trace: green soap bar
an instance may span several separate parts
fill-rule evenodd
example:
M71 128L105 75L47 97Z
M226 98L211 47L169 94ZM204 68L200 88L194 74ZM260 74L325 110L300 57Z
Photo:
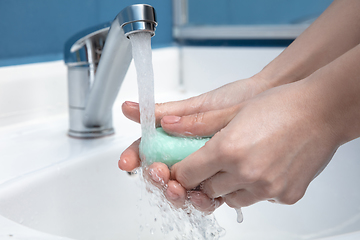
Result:
M209 137L203 138L176 137L168 134L161 128L157 128L155 136L148 139L142 139L140 145L140 153L141 159L149 165L154 162L162 162L169 166L169 167L182 160L192 153L196 151L202 147L210 139Z

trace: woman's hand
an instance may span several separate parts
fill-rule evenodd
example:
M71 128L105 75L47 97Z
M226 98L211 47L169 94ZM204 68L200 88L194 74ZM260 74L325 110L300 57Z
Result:
M191 124L193 130L189 131L181 131L181 129L174 133L184 136L199 136L212 135L223 127L223 124L218 120L223 116L219 115L212 116L217 119L212 123L218 123L218 129L214 126L208 131L207 125L202 123L205 119L201 118L206 112L208 117L210 112L216 113L222 113L215 110L231 108L248 99L265 90L269 87L264 79L255 76L255 77L231 83L213 91L186 100L161 104L156 104L156 122L157 126L162 126L165 130L169 129L174 131L178 125L174 124L179 118L179 116L192 116L193 122L188 122L185 124ZM159 163L155 163L147 169L145 175L157 186L163 189L166 184L165 195L175 206L180 207L184 205L185 201L188 197L200 210L210 212L223 203L223 198L214 199L209 199L203 192L197 191L188 193L176 180L170 180L170 173L168 168L165 164ZM119 168L125 171L131 171L140 166L139 149L140 138L122 153L119 162ZM131 102L125 102L122 107L125 115L130 119L137 122L140 122L139 111L139 104Z
M203 148L173 166L170 173L166 165L161 163L155 163L149 167L146 174L154 184L160 187L166 186L165 195L175 206L180 207L184 205L185 200L188 196L195 207L206 212L211 212L225 201L230 207L237 208L247 206L262 200L266 200L288 204L293 204L303 196L307 187L316 175L320 173L329 161L339 144L334 139L333 132L321 114L322 108L319 104L318 94L310 94L309 80L303 80L298 82L274 88L264 92L246 101L233 102L222 108L206 109L199 107L193 114L189 112L177 115L170 111L167 104L157 106L157 121L169 134L181 136L203 136L214 135ZM118 166L123 170L130 171L141 165L138 152L139 139L122 153ZM137 114L138 108L137 104L131 103L124 103L123 108L125 115ZM188 108L186 101L197 101L195 98L181 102L168 103L174 105L175 109L180 108L177 104L181 103ZM190 191L201 185L200 191ZM160 108L165 106L165 112Z
M292 204L298 201L303 195L310 182L321 172L330 160L339 145L332 129L323 114L319 95L311 93L307 79L298 82L271 89L241 104L214 112L206 112L203 116L203 123L209 131L214 130L214 133L219 127L223 129L218 132L199 150L172 167L170 176L182 185L185 189L190 190L201 184L202 190L210 199L222 197L229 206L235 208L243 207L264 200L287 204ZM194 121L195 116L184 116L176 124L163 126L169 134L181 134L182 132L193 131L193 125L189 124ZM214 123L219 118L213 118L214 114L222 116L222 127Z
M210 198L217 198L222 197L229 206L236 208L247 206L259 201L266 200L287 204L292 204L298 201L304 194L309 184L326 166L339 146L360 136L360 76L360 70L358 60L360 56L360 44L306 78L302 80L268 90L242 103L223 109L206 112L202 115L202 122L210 132L222 128L203 147L172 167L170 178L175 180L188 190L192 189L200 184L203 192ZM196 115L182 117L175 124L162 126L166 131L175 135L193 131L193 123ZM220 116L223 126L219 126L216 119L212 116Z
M179 206L186 198L185 191L190 191L200 185L200 191L189 192L190 199L197 208L204 211L211 211L224 201L230 206L236 208L246 206L262 200L266 200L288 204L293 204L303 196L309 184L325 167L332 157L338 147L342 144L360 136L360 94L360 72L357 61L360 55L360 44L340 57L303 80L273 88L246 100L224 104L222 108L200 108L192 114L190 110L184 114L176 114L176 111L167 111L158 121L166 132L175 135L203 136L215 134L203 147L172 167L170 176L166 167L158 167L158 171L151 175L156 183L156 177L164 179L163 183L171 183L166 190L168 198ZM127 170L139 165L138 150L135 144L124 152L119 163L120 168ZM188 108L191 104L183 104ZM177 187L170 187L175 183Z
M222 109L236 105L270 88L270 80L263 77L259 74L254 77L233 82L225 85L219 88L192 98L184 100L164 103L156 104L155 108L156 122L157 127L161 126L161 121L164 116L184 116L215 110ZM126 117L136 122L140 123L139 103L129 102L125 102L122 107L123 112Z
M169 133L182 136L202 136L215 135L203 148L173 166L170 172L164 164L156 163L148 168L148 175L157 186L161 187L167 185L166 196L177 206L182 206L188 195L195 206L204 211L211 211L224 201L232 207L246 206L261 200L267 200L291 204L300 199L312 179L319 174L326 165L339 145L360 136L360 127L358 119L360 118L360 91L358 63L360 52L359 16L358 11L360 5L359 1L354 0L349 2L336 1L300 36L281 54L258 74L252 78L236 82L197 97L182 101L156 105L156 124ZM122 153L118 166L123 170L130 171L140 166L138 149L139 139ZM125 102L123 106L123 113L130 119L139 122L139 109L136 103ZM201 184L202 191L186 192ZM288 84L269 90L257 96L263 91L284 84Z

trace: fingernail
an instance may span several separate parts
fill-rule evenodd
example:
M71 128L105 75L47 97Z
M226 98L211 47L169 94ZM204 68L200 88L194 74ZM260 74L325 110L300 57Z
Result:
M120 160L122 163L127 164L128 160L127 158L120 158L119 162Z
M118 160L118 165L120 169L124 171L125 170L124 165L125 167L127 163L127 159L125 158L120 158L119 162Z
M138 107L138 103L130 101L125 101L124 103L129 106L132 107Z
M179 122L181 118L182 117L176 116L164 116L162 119L162 121L166 124L174 124Z
M178 200L180 196L178 194L171 192L173 191L167 190L166 195L169 200L174 201Z

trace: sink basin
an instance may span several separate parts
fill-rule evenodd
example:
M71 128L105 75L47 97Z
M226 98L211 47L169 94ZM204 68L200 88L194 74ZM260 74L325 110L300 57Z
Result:
M162 214L158 208L150 205L138 175L131 175L118 169L117 162L122 151L140 136L140 128L122 115L120 105L123 100L128 100L129 95L136 100L136 94L128 89L125 80L119 103L114 105L114 126L117 133L109 137L88 140L74 139L67 136L67 118L65 114L17 125L0 128L0 143L2 147L0 158L0 239L9 239L27 233L30 228L44 237L17 239L65 239L82 240L103 239L108 240L117 239L173 239L172 233L164 234L161 229ZM244 220L242 224L237 223L235 211L224 205L215 211L215 216L219 224L226 230L226 235L220 239L272 240L287 240L320 239L337 240L360 239L360 173L360 138L340 147L329 165L310 185L304 197L294 205L290 206L261 202L243 209ZM220 50L200 48L201 55L195 47L184 50L184 59L205 65L206 61L219 55ZM189 97L178 91L173 89L162 96L157 95L159 101L164 101ZM17 226L17 230L5 229L2 223L6 220ZM196 76L188 72L185 84L191 84L190 78ZM199 85L188 85L188 89L198 91ZM232 60L224 52L222 59ZM164 52L160 52L159 59L163 59ZM219 83L212 81L212 88ZM247 48L249 54L253 52ZM186 69L191 66L182 66Z
M158 229L158 222L153 221L155 215L147 210L146 196L141 188L140 179L137 175L131 175L118 169L117 162L120 154L130 142L126 141L121 142L114 141L114 144L107 144L106 148L92 149L71 160L54 164L45 168L17 178L0 185L0 214L18 223L40 231L74 239L138 239L139 234L144 237L139 239L170 239L159 231L152 232L148 229ZM219 224L226 229L225 239L316 239L360 230L360 194L358 186L360 179L358 172L360 166L357 157L360 153L360 140L346 144L340 149L328 167L310 186L304 198L292 206L287 206L263 202L243 209L244 222L240 224L236 222L236 212L224 205L215 212ZM139 233L140 225L145 229Z
M94 155L90 153L73 160L53 165L5 184L1 186L0 212L4 216L29 227L56 235L65 236L77 239L119 239L120 236L129 239L138 228L136 207L130 205L138 200L136 183L137 179L129 176L126 172L121 172L117 167L117 160L121 152L125 147L125 143L121 146L111 147L105 151Z

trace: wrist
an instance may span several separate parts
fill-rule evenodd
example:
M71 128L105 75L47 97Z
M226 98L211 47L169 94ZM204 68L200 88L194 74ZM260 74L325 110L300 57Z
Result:
M275 68L271 66L266 66L263 70L249 78L249 83L250 85L249 89L253 89L251 95L254 96L260 93L275 87L279 86L300 80L300 78L290 73L281 72L279 71L275 71L276 68Z
M261 79L268 88L268 89L282 85L290 83L295 82L304 78L308 76L300 69L304 69L300 59L297 61L288 62L284 62L283 58L280 56L275 59L267 65L258 73L254 77L258 79Z
M336 66L328 66L321 69L305 79L303 80L307 87L303 93L311 97L309 103L312 113L318 117L318 125L321 125L323 130L329 133L328 137L333 139L334 143L339 146L356 138L360 137L360 126L359 122L360 116L360 98L359 93L360 89L360 85L355 74L351 76L350 71L341 73L341 70L346 69L344 64L341 69Z

